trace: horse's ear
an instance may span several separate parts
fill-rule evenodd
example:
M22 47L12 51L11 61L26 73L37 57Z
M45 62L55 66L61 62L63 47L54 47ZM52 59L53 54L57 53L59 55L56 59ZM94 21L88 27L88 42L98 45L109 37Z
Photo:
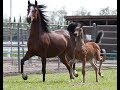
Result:
M30 5L30 1L28 0L28 5Z
M82 28L82 24L78 23L78 27Z
M35 0L35 6L37 6L37 1Z
M81 29L83 27L82 23L81 25Z

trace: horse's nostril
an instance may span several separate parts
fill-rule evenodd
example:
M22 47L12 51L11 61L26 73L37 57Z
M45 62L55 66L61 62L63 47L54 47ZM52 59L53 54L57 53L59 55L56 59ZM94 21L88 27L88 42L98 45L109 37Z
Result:
M28 18L27 16L27 22L30 23L31 22L31 18Z
M77 33L74 33L75 38L77 35Z

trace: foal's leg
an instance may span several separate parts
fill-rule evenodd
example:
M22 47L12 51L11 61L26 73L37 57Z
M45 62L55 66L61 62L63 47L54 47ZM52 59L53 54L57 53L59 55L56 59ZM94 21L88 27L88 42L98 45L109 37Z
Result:
M73 77L72 72L72 67L70 67L68 60L67 61L64 53L60 55L59 56L59 57L61 61L67 68L69 72L70 78L71 80L75 78Z
M82 64L82 71L83 79L83 83L85 83L85 67L86 59L87 58L83 59Z
M96 58L100 63L98 73L102 78L103 76L101 73L101 66L104 60L104 57L101 55L100 57L100 51L98 50L96 54Z
M21 70L22 78L25 80L27 80L27 76L28 75L24 74L23 69L24 62L33 56L33 54L31 52L27 51L24 57L23 58L22 60L21 58Z
M98 74L102 77L104 76L101 74L101 70L102 60L100 60L100 62Z
M94 60L93 58L90 62L90 63L94 69L96 74L96 82L98 82L98 74L97 76L98 72L98 67L95 65Z

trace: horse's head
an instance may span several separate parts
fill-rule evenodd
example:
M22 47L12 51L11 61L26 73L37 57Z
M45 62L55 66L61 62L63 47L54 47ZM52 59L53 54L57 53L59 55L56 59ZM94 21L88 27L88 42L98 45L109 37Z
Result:
M37 1L35 0L35 4L31 4L29 0L28 3L28 7L27 12L28 10L27 17L27 22L30 23L36 20L37 19L37 15L38 11Z
M81 24L79 24L75 29L74 36L76 37L83 36L84 35L84 31Z
M76 26L77 28L78 23L74 22L73 22L69 24L67 28L67 30L73 34L74 34L75 30Z

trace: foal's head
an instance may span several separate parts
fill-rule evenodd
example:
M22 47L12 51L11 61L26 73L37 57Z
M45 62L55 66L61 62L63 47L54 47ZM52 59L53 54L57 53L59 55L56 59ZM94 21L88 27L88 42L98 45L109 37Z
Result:
M81 25L79 24L75 29L74 36L75 34L75 38L76 37L84 38L84 31Z

